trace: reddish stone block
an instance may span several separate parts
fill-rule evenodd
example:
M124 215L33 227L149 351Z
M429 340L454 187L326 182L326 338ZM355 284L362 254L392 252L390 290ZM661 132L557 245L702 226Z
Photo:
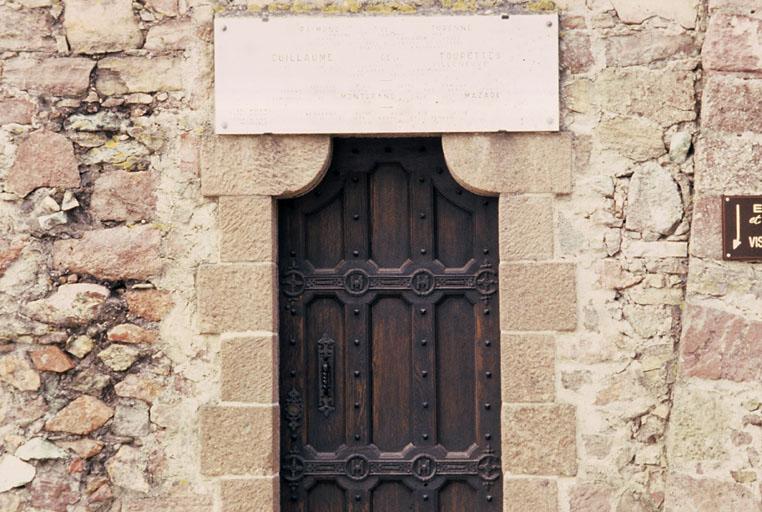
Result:
M706 128L735 133L748 132L762 133L762 102L758 99L762 97L762 80L756 79L745 79L733 76L713 74L708 77L704 90L702 114L702 126Z
M7 190L23 197L39 187L51 187L74 188L80 186L80 177L72 143L64 136L53 132L43 131L36 131L22 140L17 151L16 158L7 176L6 185Z
M688 305L684 319L684 328L680 346L684 373L688 376L714 380L725 379L740 382L755 382L762 378L762 322L747 321L744 317L716 309L697 305Z
M743 16L717 14L710 18L705 40L702 50L703 67L707 70L714 70L748 72L762 71L762 53L760 49L762 42L762 20Z

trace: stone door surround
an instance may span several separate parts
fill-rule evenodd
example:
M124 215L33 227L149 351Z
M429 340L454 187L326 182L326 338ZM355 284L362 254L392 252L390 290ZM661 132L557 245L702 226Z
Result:
M252 510L278 510L279 432L280 415L277 388L277 334L278 324L276 199L304 194L320 182L330 162L332 142L328 136L214 136L202 147L202 193L218 199L219 262L200 266L196 278L198 297L198 327L201 334L219 335L221 375L218 403L202 408L200 469L205 476L220 479L222 507L246 500ZM505 498L518 501L523 496L539 496L556 509L556 478L577 474L576 415L574 406L556 402L555 333L577 329L576 264L557 259L554 247L554 205L557 197L572 192L572 141L569 133L555 133L477 134L443 135L443 148L450 172L463 187L480 194L499 195L500 292L503 480Z

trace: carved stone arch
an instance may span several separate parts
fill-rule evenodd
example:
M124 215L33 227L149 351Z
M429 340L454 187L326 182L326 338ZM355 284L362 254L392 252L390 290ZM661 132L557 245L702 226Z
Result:
M321 181L330 164L332 149L332 137L317 135L249 135L233 136L212 136L206 140L201 149L202 175L202 193L207 196L226 196L257 195L281 198L295 197L307 193Z

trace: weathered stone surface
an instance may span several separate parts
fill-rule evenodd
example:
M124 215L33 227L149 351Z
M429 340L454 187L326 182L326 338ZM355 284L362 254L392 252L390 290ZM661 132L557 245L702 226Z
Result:
M1 5L0 10L0 51L55 51L56 47L55 40L52 36L51 18L47 11L41 10L14 9L9 5Z
M557 512L558 508L558 491L556 482L551 480L529 479L506 479L503 486L504 498L504 512Z
M130 49L139 48L143 42L143 37L133 12L131 0L102 0L98 1L86 0L64 0L65 8L64 26L69 44L74 53L99 53L120 51Z
M224 196L219 198L218 228L221 236L220 246L221 260L226 261L273 261L275 252L275 231L276 227L274 205L272 198L268 196Z
M213 512L217 510L213 505L213 501L212 496L202 495L184 494L179 496L159 497L145 497L143 498L132 495L123 497L121 512L174 512L182 510L184 512Z
M587 33L578 31L568 31L563 33L560 42L560 67L570 73L583 73L589 71L593 64L594 60L591 50L590 36Z
M50 58L42 58L23 56L5 61L5 65L2 77L2 82L13 87L31 92L53 96L76 97L84 96L89 88L90 74L95 65L95 61L85 58L62 57Z
M535 260L552 259L554 250L553 200L551 197L502 195L500 199L499 207L500 211L500 254L501 260Z
M59 373L65 372L71 369L75 366L62 350L56 346L49 346L42 348L33 350L29 353L36 369L40 371L47 371Z
M274 437L274 425L278 418L278 408L271 406L261 407L205 407L200 410L201 432L201 472L208 476L233 475L271 475L276 472L278 439Z
M37 109L35 104L30 101L23 99L0 99L0 125L9 124L31 124L34 115Z
M54 132L38 131L30 134L21 140L15 159L6 179L6 189L23 197L38 187L51 187L74 188L80 186L80 177L72 143L63 136Z
M38 389L40 385L40 378L37 372L33 370L25 358L21 355L8 355L0 358L0 379L21 391L34 391Z
M702 128L706 128L735 133L749 132L762 133L762 103L756 100L762 96L762 79L746 79L725 75L709 74L704 87L702 113Z
M329 137L323 136L213 136L206 139L202 147L201 160L202 193L207 196L236 195L293 196L309 190L319 182L328 166L331 152L331 142Z
M761 505L752 492L748 487L732 482L726 482L709 479L697 479L689 476L677 474L670 474L667 482L664 512L721 512L748 511L759 510Z
M552 402L555 396L555 342L551 336L531 334L523 335L503 335L501 345L501 356L502 398L504 402Z
M654 240L663 235L671 235L682 219L683 215L682 199L677 185L668 171L655 162L650 162L638 168L633 175L630 183L625 211L627 230L640 232L646 240Z
M150 431L148 405L141 402L137 402L131 405L117 405L111 425L111 431L116 435L132 437L141 437L147 435Z
M67 458L67 453L56 445L40 437L35 437L26 442L15 451L15 456L25 461L33 460L56 459Z
M253 330L274 331L276 300L274 293L275 268L273 264L236 264L204 265L199 268L196 278L199 314L199 328L202 333L213 333L227 331L242 331Z
M115 393L120 397L131 398L142 400L150 404L161 394L163 388L163 384L158 378L133 374L128 374L125 379L114 386Z
M757 72L762 70L762 26L762 20L743 16L731 16L718 14L710 17L705 40L702 50L702 62L704 69L711 70Z
M113 344L99 353L98 354L98 358L108 367L115 371L125 371L136 361L140 354L140 349L130 346L118 344Z
M35 320L58 325L83 325L94 319L99 313L103 304L110 295L109 289L99 285L85 283L63 284L49 297L28 303L25 309L26 314Z
M69 506L78 502L80 498L79 483L68 473L75 473L77 466L75 461L69 468L69 472L63 464L38 466L38 473L29 488L31 498L30 503L34 510L43 510L47 512L68 512Z
M98 399L88 395L83 395L71 402L57 413L53 418L46 422L44 430L56 432L63 432L82 435L88 434L96 430L105 424L114 415L114 410L110 407Z
M74 441L58 441L56 444L60 447L73 452L79 457L83 459L88 459L100 453L105 445L103 442L89 439L81 439Z
M729 405L723 396L718 392L684 386L679 386L675 394L668 433L667 450L671 468L678 470L682 468L693 468L697 461L720 460L727 455L725 440L731 427Z
M612 489L604 485L592 484L580 484L575 486L571 489L570 498L570 512L612 512L611 502L613 497Z
M22 486L28 483L34 479L36 472L35 467L10 454L5 454L0 459L0 493L5 492L13 488Z
M105 279L113 280L126 279L147 279L160 274L163 265L160 256L161 234L156 228L146 225L131 227L119 227L85 232L81 239L57 241L53 247L53 263L55 267L77 273L88 274Z
M112 139L107 141L102 145L90 149L81 159L82 164L87 165L109 164L114 167L125 170L130 170L139 166L143 167L147 166L150 153L150 149L136 140L124 140Z
M98 61L96 88L102 95L119 95L142 92L147 93L161 91L183 91L183 78L180 58L170 57L158 57L151 59L140 57L108 57Z
M670 137L669 152L670 160L678 164L682 163L686 160L692 144L692 134L688 132L676 132Z
M701 193L724 194L739 194L762 193L762 185L759 181L759 176L762 171L762 140L759 135L750 133L732 137L728 137L723 133L704 130L696 148L696 190Z
M507 263L500 265L500 302L502 328L506 330L574 330L577 325L577 307L575 265L567 263Z
M527 474L573 476L577 473L576 437L576 425L575 408L569 405L554 404L550 405L520 406L503 405L503 414L502 431L503 451L502 455L504 470L514 474Z
M448 166L454 178L465 187L480 194L508 193L547 193L566 194L571 192L572 140L570 133L563 132L555 134L531 133L493 134L445 134L442 139L443 149Z
M168 16L178 16L178 0L147 0L145 6L163 15Z
M278 477L268 478L225 480L221 480L221 488L222 512L248 512L252 510L269 510L278 495Z
M101 220L129 221L150 220L155 215L156 201L156 180L151 172L137 172L115 171L102 174L95 182L91 202L91 208L94 215Z
M131 344L148 344L155 343L158 339L158 332L151 330L132 324L119 324L110 329L107 334L108 341Z
M274 371L276 349L274 336L260 336L258 337L237 337L229 339L223 341L221 349L221 396L224 401L251 402L269 404L277 401L276 382L278 377Z
M656 123L643 118L626 117L610 119L601 122L595 131L604 147L618 151L622 155L639 162L659 157L666 152L663 139L663 129Z
M146 479L145 474L147 463L147 457L142 453L140 449L127 445L123 445L114 456L110 458L106 464L106 469L110 479L117 486L134 491L146 493L150 490L150 485Z
M595 81L595 102L605 111L627 116L640 116L654 121L663 126L669 126L680 122L696 119L695 103L694 76L691 71L652 70L641 68L631 68L629 69L606 69L599 74Z
M758 382L762 377L762 322L754 322L734 314L690 303L686 310L684 329L680 346L683 368L686 375L708 379L724 379L742 382Z
M628 34L608 36L604 41L607 65L612 66L627 66L644 65L654 62L685 58L697 55L698 47L692 36L686 33L677 33L666 30L645 30Z
M699 0L673 0L666 2L659 0L611 0L611 3L615 9L619 17L623 22L633 24L639 24L652 17L657 16L668 20L675 21L685 28L694 28L696 24L696 19L698 12Z
M691 255L704 258L722 259L722 242L721 237L716 235L722 230L721 210L722 200L720 196L702 196L694 197L693 217L692 224L690 251Z
M135 289L126 291L124 295L130 315L142 318L151 321L159 322L170 312L174 304L170 292L164 290L150 289Z
M153 26L148 32L146 37L145 48L151 50L159 51L172 50L181 50L187 48L193 43L196 38L195 30L192 21L188 20L171 20L161 24Z
M75 356L81 359L91 352L95 345L94 340L88 336L84 335L80 335L72 338L67 342L66 351Z
M121 132L126 132L129 125L129 120L125 114L117 112L103 110L94 114L75 114L69 117L65 122L64 126L66 130L72 130L84 132L98 132L102 131Z

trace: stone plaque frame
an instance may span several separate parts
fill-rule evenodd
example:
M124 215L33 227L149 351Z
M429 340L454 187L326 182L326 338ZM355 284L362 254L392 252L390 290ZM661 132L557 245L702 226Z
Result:
M217 134L330 134L555 131L559 130L559 77L558 16L554 14L532 15L401 16L331 17L303 16L263 18L247 16L215 18L215 130Z

